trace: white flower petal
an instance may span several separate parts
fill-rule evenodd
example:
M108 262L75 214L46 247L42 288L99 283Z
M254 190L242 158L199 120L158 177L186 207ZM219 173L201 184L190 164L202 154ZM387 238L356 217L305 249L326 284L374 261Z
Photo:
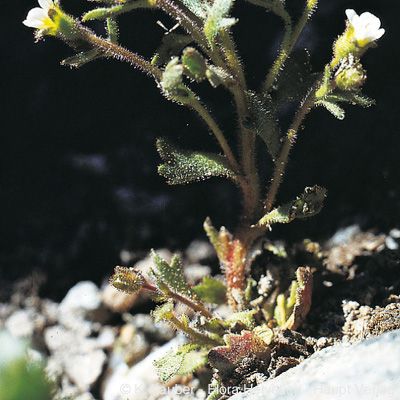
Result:
M41 28L43 24L42 20L32 19L27 19L22 22L25 26L33 28L39 29Z
M345 12L347 17L350 22L351 23L352 23L356 16L357 19L358 16L354 9L347 9Z
M47 12L41 8L37 8L39 7L35 8L34 8L29 11L26 18L27 21L32 20L42 20L48 16Z
M45 10L47 10L47 11L54 5L52 0L38 0L39 5Z
M385 33L385 29L382 28L378 30L375 36L375 40L376 40L382 37Z
M364 25L364 26L367 31L376 33L379 29L381 27L381 23L380 19L373 15L369 13L365 13L360 16L360 19Z

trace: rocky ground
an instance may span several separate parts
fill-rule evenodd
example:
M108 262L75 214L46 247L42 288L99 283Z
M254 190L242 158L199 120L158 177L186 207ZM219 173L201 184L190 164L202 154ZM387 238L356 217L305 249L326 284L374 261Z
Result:
M125 295L110 287L106 282L100 288L90 281L80 282L71 288L60 303L39 296L40 280L31 277L15 284L12 296L0 304L0 330L4 329L16 337L29 340L36 356L46 360L48 374L58 383L57 399L151 400L184 399L206 399L210 370L187 379L171 382L168 388L159 382L152 362L184 339L165 324L153 322L148 312L152 306L148 299ZM289 247L290 259L301 265L310 265L314 274L314 287L313 306L305 324L299 333L282 335L278 349L273 356L267 377L275 378L323 348L339 343L353 343L369 337L400 328L400 254L399 249L400 231L393 230L387 234L375 234L371 232L361 232L358 227L353 226L337 232L329 241L320 244L309 241ZM184 251L185 269L189 282L194 283L211 274L214 262L212 249L207 243L195 241ZM255 272L261 286L268 281L267 265L273 271L284 248L279 244L267 243L262 246L275 255L266 262L258 260ZM152 265L149 257L136 261L134 266L146 274ZM121 257L130 266L131 256L125 252ZM158 252L165 258L172 256L166 249Z

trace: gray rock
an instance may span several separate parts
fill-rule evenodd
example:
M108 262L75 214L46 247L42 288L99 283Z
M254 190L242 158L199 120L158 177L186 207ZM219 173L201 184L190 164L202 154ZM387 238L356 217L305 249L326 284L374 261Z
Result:
M88 281L83 281L78 283L70 289L60 304L60 312L76 310L93 311L99 308L101 304L101 296L99 288L92 282Z
M73 354L64 360L65 372L72 382L83 392L88 391L101 375L106 358L105 353L101 350L96 350L89 353Z
M108 371L107 375L103 383L102 392L102 400L151 400L158 399L167 393L166 387L160 383L153 361L159 359L169 351L177 347L184 342L183 337L178 337L152 352L144 359L130 368L125 363L121 363L115 366L112 370Z
M369 339L352 346L343 344L330 347L316 353L298 366L281 375L262 384L244 393L236 394L231 400L347 400L361 399L366 400L396 400L400 398L400 329L382 335L378 337Z
M16 337L27 338L31 338L35 330L43 327L45 323L44 318L36 313L30 309L25 309L16 311L6 320L5 325L7 329L12 335Z

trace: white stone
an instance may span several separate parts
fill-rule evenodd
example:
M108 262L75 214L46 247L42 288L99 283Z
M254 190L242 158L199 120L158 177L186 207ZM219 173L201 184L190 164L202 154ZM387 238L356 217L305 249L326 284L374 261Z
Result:
M357 399L368 400L400 400L400 330L386 333L378 337L369 339L354 345L348 345L342 344L326 348L316 353L298 366L286 372L274 379L269 380L246 392L233 396L229 400L353 400Z

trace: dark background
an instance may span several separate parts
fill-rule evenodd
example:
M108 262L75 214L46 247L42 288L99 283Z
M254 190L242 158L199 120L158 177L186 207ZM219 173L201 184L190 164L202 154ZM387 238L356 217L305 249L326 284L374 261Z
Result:
M1 212L0 283L15 280L35 270L45 271L49 278L46 289L50 295L58 297L76 280L89 279L100 282L118 262L121 249L144 251L151 247L169 246L173 249L182 248L196 237L203 237L202 222L210 214L217 225L233 226L238 208L237 192L230 185L218 179L183 187L168 187L155 171L159 160L154 145L156 136L169 136L186 148L212 148L213 140L200 120L190 112L162 98L153 81L134 70L127 64L111 61L97 61L75 71L59 65L60 60L73 54L64 44L51 38L34 45L33 32L21 23L29 9L36 6L34 0L6 2L2 0L1 79L0 208ZM319 70L330 59L332 42L344 29L346 7L360 12L368 10L380 17L387 32L376 49L369 51L363 61L369 72L365 92L377 100L377 106L369 109L349 108L345 121L337 121L322 109L313 111L295 149L280 197L285 201L302 191L305 185L321 184L329 189L329 196L323 212L315 218L275 229L272 236L294 240L302 237L325 238L342 226L356 222L367 228L386 230L399 225L400 186L398 153L400 146L397 97L399 78L398 43L400 7L397 0L321 0L319 9L301 37L300 45L311 50L314 69ZM243 1L237 1L234 12L240 21L234 28L234 34L247 68L247 77L251 87L256 88L274 57L282 31L279 19ZM167 16L155 12L140 11L120 18L121 43L147 57L153 54L163 34L156 21L161 20L168 28L174 24ZM223 126L230 126L235 117L230 106L231 99L222 91L203 88L201 92L212 96L210 103ZM91 4L76 0L63 0L64 9L77 16ZM302 5L304 1L288 1L289 5ZM101 23L94 26L101 33Z

